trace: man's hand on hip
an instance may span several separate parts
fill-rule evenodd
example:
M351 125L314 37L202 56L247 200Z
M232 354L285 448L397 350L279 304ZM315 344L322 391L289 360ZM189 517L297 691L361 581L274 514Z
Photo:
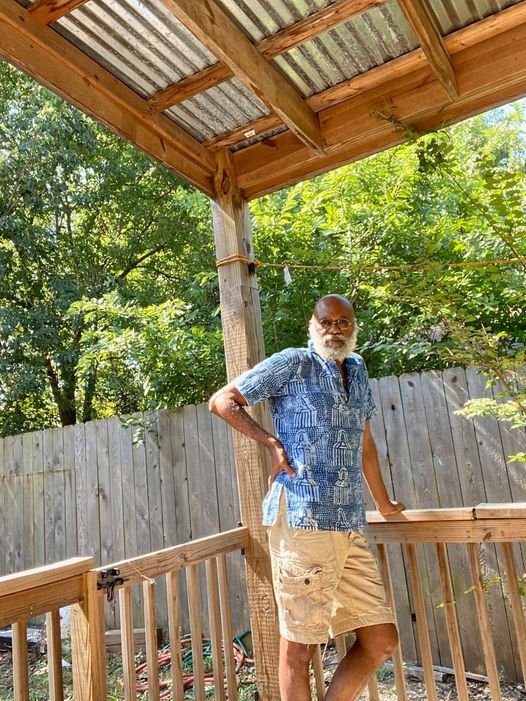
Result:
M292 477L296 477L296 473L289 464L286 452L280 441L276 439L275 444L269 449L271 454L272 468L268 481L269 490L278 475L282 470Z

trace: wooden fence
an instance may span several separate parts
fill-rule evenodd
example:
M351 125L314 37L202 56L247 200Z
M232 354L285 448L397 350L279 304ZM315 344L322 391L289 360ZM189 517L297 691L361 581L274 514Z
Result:
M149 418L143 443L132 440L136 427L124 424L117 418L0 439L0 576L79 555L93 556L97 565L117 561L236 527L239 520L237 490L229 429L202 405L161 412ZM473 369L450 369L445 371L382 378L371 383L379 411L372 423L385 478L396 496L413 508L473 506L482 502L526 502L526 472L520 462L507 465L506 456L524 449L525 431L510 430L487 417L471 421L452 413L471 397L488 396L484 378ZM507 596L500 583L506 566L497 552L490 549L483 562L491 624L506 674L515 679L517 651ZM408 562L399 546L389 546L404 658L418 659L414 609L407 578ZM451 666L447 631L436 611L443 604L441 592L435 585L433 554L423 545L421 551L422 576L433 657L438 664ZM470 625L472 595L464 594L469 566L465 553L450 551L454 589L461 625ZM248 626L248 621L241 555L231 563L230 580L237 602L234 608L235 633ZM466 665L475 672L481 665L479 644L465 641ZM524 553L519 553L518 568L524 567ZM111 626L115 611L106 620Z

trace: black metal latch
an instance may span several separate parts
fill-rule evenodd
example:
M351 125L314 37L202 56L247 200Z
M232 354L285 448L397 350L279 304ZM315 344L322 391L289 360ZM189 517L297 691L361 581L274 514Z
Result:
M120 570L116 568L112 568L108 570L102 570L99 574L99 579L97 582L97 590L106 589L106 597L108 602L112 601L114 597L114 592L115 586L123 585L125 580L120 576Z

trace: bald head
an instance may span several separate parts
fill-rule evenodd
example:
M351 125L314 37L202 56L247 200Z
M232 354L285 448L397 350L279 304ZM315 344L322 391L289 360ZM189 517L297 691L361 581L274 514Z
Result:
M313 316L318 320L325 317L334 318L345 317L351 320L354 318L354 312L352 304L347 298L337 294L331 294L321 297L316 303L313 310Z

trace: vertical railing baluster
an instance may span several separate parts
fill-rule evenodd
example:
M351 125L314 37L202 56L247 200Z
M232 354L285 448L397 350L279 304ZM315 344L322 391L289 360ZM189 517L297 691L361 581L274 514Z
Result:
M184 691L182 661L180 621L179 600L179 591L177 579L177 572L168 572L166 576L167 603L171 658L172 686L172 697L173 701L184 701Z
M199 578L197 565L189 565L186 569L187 590L192 644L192 657L194 681L194 689L196 701L205 701L204 665L203 658L202 632L201 619L201 611L199 589Z
M488 613L485 593L482 584L482 577L480 563L477 550L478 545L474 543L468 543L467 545L473 581L478 618L481 635L481 639L487 673L491 694L492 701L501 701L501 695L495 653L491 632Z
M507 578L512 607L513 618L523 678L523 681L526 685L526 627L523 608L522 607L518 587L518 578L511 543L504 541L501 545L504 555L506 564Z
M29 701L28 655L27 652L27 622L17 622L12 625L12 643L13 675L14 697L15 701Z
M119 590L119 603L121 634L121 649L123 669L124 695L125 701L136 701L137 697L136 681L135 660L134 628L133 621L133 600L131 587L127 586Z
M46 613L46 633L47 645L48 673L49 693L50 701L63 701L64 696L63 689L62 656L61 634L60 627L60 616L59 609Z
M226 554L221 554L217 557L219 581L219 588L222 628L222 635L224 643L224 651L226 671L228 697L229 701L237 701L238 695L236 673L236 667L232 648L233 636L229 595Z
M320 645L316 645L312 658L312 664L318 701L323 701L325 694L325 684L323 663Z
M426 613L419 569L417 561L416 548L414 544L408 543L406 547L408 558L409 580L413 603L415 610L417 630L420 652L428 701L436 701L437 697L437 693L433 667L433 662L428 629L428 625Z
M207 585L207 593L209 612L210 634L212 650L213 671L214 675L215 698L219 701L225 701L224 670L222 657L221 634L221 617L218 584L218 580L217 563L215 559L208 559L205 564Z
M377 543L377 552L380 569L385 588L387 601L393 612L396 624L397 622L394 594L390 569L386 546L381 543ZM404 670L403 665L403 659L400 644L398 644L393 654L393 663L397 696L398 701L407 701L407 690Z
M144 610L145 632L147 664L148 680L148 695L149 701L160 701L160 691L158 667L158 655L157 634L155 600L155 581L147 579L142 583L144 600L143 604Z
M445 543L438 542L436 545L444 609L455 675L455 681L457 689L459 701L468 701L468 693L465 672L465 668L454 596L449 567L449 563Z

